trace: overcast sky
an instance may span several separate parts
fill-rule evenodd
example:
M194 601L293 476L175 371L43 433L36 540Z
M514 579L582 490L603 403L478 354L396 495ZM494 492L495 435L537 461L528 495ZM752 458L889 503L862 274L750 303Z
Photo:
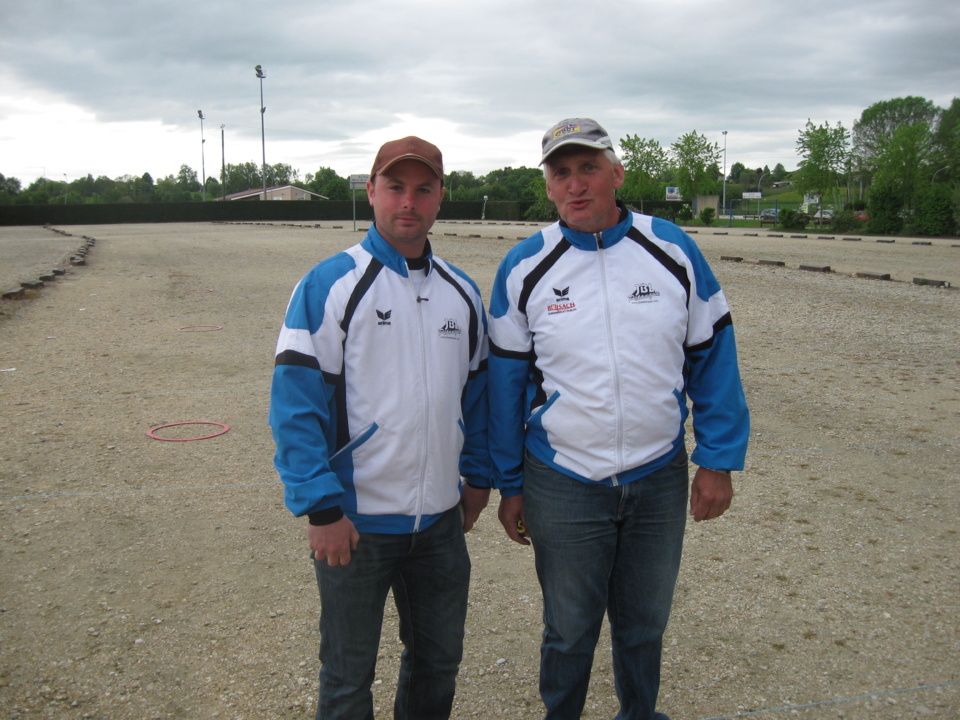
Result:
M501 167L537 166L540 137L551 124L565 117L594 117L618 140L628 134L657 139L664 147L694 130L727 147L727 164L795 168L797 133L807 122L852 125L864 109L881 100L914 95L946 107L960 92L960 4L956 0L648 1L444 0L130 1L23 0L0 7L0 172L27 185L37 178L177 174L181 163L218 177L223 155L228 163L261 162L260 85L253 66L262 65L267 163L286 162L305 176L326 165L342 176L368 172L377 149L384 141L415 133L441 146L447 170L469 170L479 175ZM198 109L203 111L203 147Z

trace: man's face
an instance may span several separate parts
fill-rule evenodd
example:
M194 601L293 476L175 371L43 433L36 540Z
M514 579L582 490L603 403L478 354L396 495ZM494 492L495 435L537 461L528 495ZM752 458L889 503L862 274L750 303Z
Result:
M584 232L596 233L615 225L619 219L619 211L616 205L615 191L623 185L624 171L621 165L613 163L602 151L580 146L559 149L546 160L546 188L549 199L555 203L560 216L571 228Z
M405 257L414 258L422 255L428 232L434 224L444 193L440 179L426 164L416 160L409 159L399 161L366 183L369 201L374 210L377 229L387 242Z

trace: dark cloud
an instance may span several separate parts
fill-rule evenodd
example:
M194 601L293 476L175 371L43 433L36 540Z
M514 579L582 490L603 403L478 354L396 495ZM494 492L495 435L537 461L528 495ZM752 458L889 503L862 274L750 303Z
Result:
M945 107L960 87L960 5L894 0L809 1L804 3L709 2L702 0L655 4L633 0L615 4L584 4L579 11L541 0L520 3L494 0L480 4L410 0L400 3L380 0L204 3L182 0L159 3L66 3L54 0L34 0L5 9L0 37L0 71L25 93L56 97L91 113L101 122L150 122L194 133L199 109L203 109L213 131L222 123L236 139L259 141L259 83L252 68L262 64L267 77L263 84L271 155L308 173L325 163L344 173L367 162L376 137L407 117L446 122L445 130L461 138L472 168L481 173L503 165L536 164L536 137L560 117L593 115L614 134L652 137L667 145L694 128L720 144L722 130L729 130L731 161L794 166L796 132L807 121L851 124L870 104L893 97L918 94ZM528 151L518 151L517 137L533 140ZM142 172L142 162L130 157L130 172Z

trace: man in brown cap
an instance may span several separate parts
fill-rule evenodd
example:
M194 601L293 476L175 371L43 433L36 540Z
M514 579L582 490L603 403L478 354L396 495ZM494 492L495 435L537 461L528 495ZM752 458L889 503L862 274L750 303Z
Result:
M269 417L276 444L275 465L285 486L285 503L295 516L308 518L307 532L321 599L320 691L316 718L326 720L372 720L372 686L387 594L393 590L404 647L394 708L395 720L444 720L450 715L463 644L470 566L464 536L487 503L491 478L487 446L486 319L478 287L465 274L433 254L427 236L437 216L444 193L442 155L437 147L415 136L384 143L376 157L366 189L376 220L362 242L325 260L308 272L293 291L277 346Z

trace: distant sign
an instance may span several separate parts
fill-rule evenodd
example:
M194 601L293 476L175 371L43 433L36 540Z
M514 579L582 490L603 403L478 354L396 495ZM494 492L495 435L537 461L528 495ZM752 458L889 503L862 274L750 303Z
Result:
M666 189L666 201L682 201L682 195L679 187L669 187L669 185Z
M762 199L762 192L743 192L741 198L751 200L758 199Z
M349 177L350 190L366 189L366 184L370 176L367 174L354 174Z

